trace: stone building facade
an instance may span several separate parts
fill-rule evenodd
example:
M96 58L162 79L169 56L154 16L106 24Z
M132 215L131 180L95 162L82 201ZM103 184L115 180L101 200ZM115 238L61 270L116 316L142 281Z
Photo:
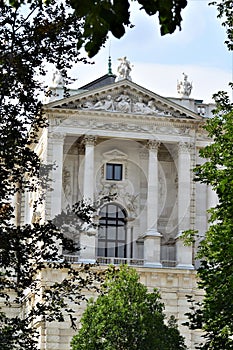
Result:
M97 212L98 228L77 232L75 238L80 246L80 252L71 256L64 252L65 258L77 264L99 262L101 268L111 263L115 264L126 263L136 268L140 275L141 281L149 288L158 288L166 307L166 314L176 316L181 332L185 336L188 349L193 350L200 337L200 332L191 331L183 325L188 307L186 295L192 295L197 299L201 298L201 292L196 285L196 267L195 254L197 247L185 247L180 237L184 230L197 229L201 238L209 225L206 210L216 202L216 196L208 186L194 183L192 169L203 161L199 156L199 150L206 145L209 141L202 128L206 116L210 116L210 105L190 98L191 87L185 90L179 87L181 96L177 98L165 98L131 81L128 73L115 80L115 76L111 72L73 93L70 97L62 99L59 94L63 87L58 84L54 89L59 97L43 106L49 125L47 129L42 130L36 150L43 160L49 163L56 163L56 167L53 171L54 191L48 192L44 207L38 208L38 215L45 219L51 219L68 205L72 205L83 198L90 202L98 202L102 203ZM69 349L69 343L73 334L67 323L56 324L54 323L41 330L41 350L62 350ZM36 218L32 208L33 198L25 198L24 220L29 223ZM104 203L100 200L108 195L113 196L112 201ZM47 279L54 279L51 271Z

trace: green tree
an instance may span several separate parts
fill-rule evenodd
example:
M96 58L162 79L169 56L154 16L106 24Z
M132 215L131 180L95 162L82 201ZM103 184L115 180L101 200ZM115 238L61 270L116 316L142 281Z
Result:
M167 324L165 323L164 306L161 302L159 294L157 290L149 293L144 285L139 282L139 276L135 270L124 265L118 271L114 267L110 267L107 273L106 280L102 288L102 292L95 301L91 298L81 320L82 326L77 335L73 337L71 344L73 350L121 349L128 350L138 349L145 350L169 350L186 349L183 338L180 335L175 322L173 318L169 320Z
M232 51L233 49L233 23L232 19L233 15L232 1L230 0L224 0L220 1L214 1L209 4L212 5L216 6L216 7L218 11L218 15L217 17L223 20L223 23L222 24L226 30L227 38L227 40L225 42L229 50Z
M233 308L233 146L233 106L225 92L215 95L216 106L214 118L207 120L205 127L213 142L200 151L201 156L208 160L203 165L196 168L196 180L209 185L215 190L218 196L218 203L216 207L210 209L210 227L206 233L205 239L201 243L198 256L201 260L201 266L198 271L199 279L199 287L205 291L204 301L195 307L194 311L189 313L191 328L203 328L205 342L199 348L205 350L228 350L233 349L233 324L232 320Z
M84 267L85 274L81 275L61 258L59 242L69 250L75 249L71 241L65 238L63 232L64 223L80 226L85 221L90 222L92 208L82 203L60 215L53 221L44 222L41 220L32 224L25 225L21 220L20 210L15 210L12 200L13 196L16 202L20 202L25 193L39 191L40 195L33 209L37 212L37 205L43 203L45 192L51 190L51 183L49 177L50 171L56 164L45 165L34 151L34 147L38 140L38 132L48 124L43 114L42 105L39 96L45 90L38 77L46 74L46 63L54 64L67 80L67 71L71 63L82 60L78 54L76 44L79 39L81 24L70 8L62 3L52 1L47 5L40 1L33 1L27 7L23 6L19 8L10 6L7 2L1 2L0 25L0 121L1 127L0 150L0 176L1 180L0 197L0 299L2 308L0 314L0 350L37 350L37 333L35 320L41 319L45 322L54 320L62 321L66 314L71 318L71 326L75 326L75 318L73 310L69 306L69 301L79 303L84 297L83 288L93 288L93 282L98 276ZM46 268L67 271L67 277L49 286L43 285L42 291L40 275ZM19 310L27 304L27 295L28 291L35 296L41 293L41 299L36 300L30 307L28 313L18 312L11 316L5 310ZM76 219L70 220L70 211Z
M134 1L130 0L97 0L87 0L83 1L77 0L67 0L66 3L74 9L73 13L80 21L83 25L81 31L81 35L78 41L77 39L78 50L83 44L88 53L89 57L93 57L99 50L107 40L108 34L110 32L117 38L121 38L125 33L126 27L133 27L133 25L130 21L130 4ZM137 0L138 3L148 16L158 14L161 34L162 35L173 33L178 26L181 30L181 21L182 23L181 11L187 6L187 0L149 0ZM31 3L31 1L25 0L10 0L9 3L16 8L23 4ZM47 0L43 2L48 5L54 0ZM6 0L1 0L1 4Z

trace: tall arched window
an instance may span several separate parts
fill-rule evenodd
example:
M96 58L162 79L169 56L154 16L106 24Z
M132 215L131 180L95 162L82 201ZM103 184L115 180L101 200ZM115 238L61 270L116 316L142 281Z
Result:
M100 220L99 225L100 223L98 238L98 257L113 257L126 258L126 243L127 245L126 234L127 230L126 223L126 214L125 210L118 205L114 204L107 204L101 209L100 214Z

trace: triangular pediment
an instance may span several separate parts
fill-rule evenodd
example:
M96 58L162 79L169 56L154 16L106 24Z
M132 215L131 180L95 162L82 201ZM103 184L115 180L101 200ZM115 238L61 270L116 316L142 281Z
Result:
M128 158L127 154L126 154L121 151L117 149L113 149L113 150L103 153L103 158L107 160L117 160L122 159L120 160L126 159Z
M198 120L202 119L199 115L192 111L142 87L128 80L121 80L121 81L89 91L84 91L70 97L49 103L44 107L47 109L51 109L74 110L96 112L106 113L125 114L139 116L139 115L160 117L196 119Z

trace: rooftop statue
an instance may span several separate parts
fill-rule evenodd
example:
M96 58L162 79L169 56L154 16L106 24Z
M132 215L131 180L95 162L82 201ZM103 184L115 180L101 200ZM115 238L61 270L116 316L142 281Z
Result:
M55 87L64 87L64 79L61 74L59 70L55 70L57 71L53 72L52 82L52 86Z
M122 57L124 58L119 58L120 63L117 69L118 74L117 81L125 79L132 80L131 76L130 75L131 69L132 71L131 65L129 60L127 60L127 57Z
M184 77L183 80L184 81L177 81L177 90L180 96L188 98L190 96L192 88L192 82L191 84L188 80L187 81L188 77L185 73L182 73Z

